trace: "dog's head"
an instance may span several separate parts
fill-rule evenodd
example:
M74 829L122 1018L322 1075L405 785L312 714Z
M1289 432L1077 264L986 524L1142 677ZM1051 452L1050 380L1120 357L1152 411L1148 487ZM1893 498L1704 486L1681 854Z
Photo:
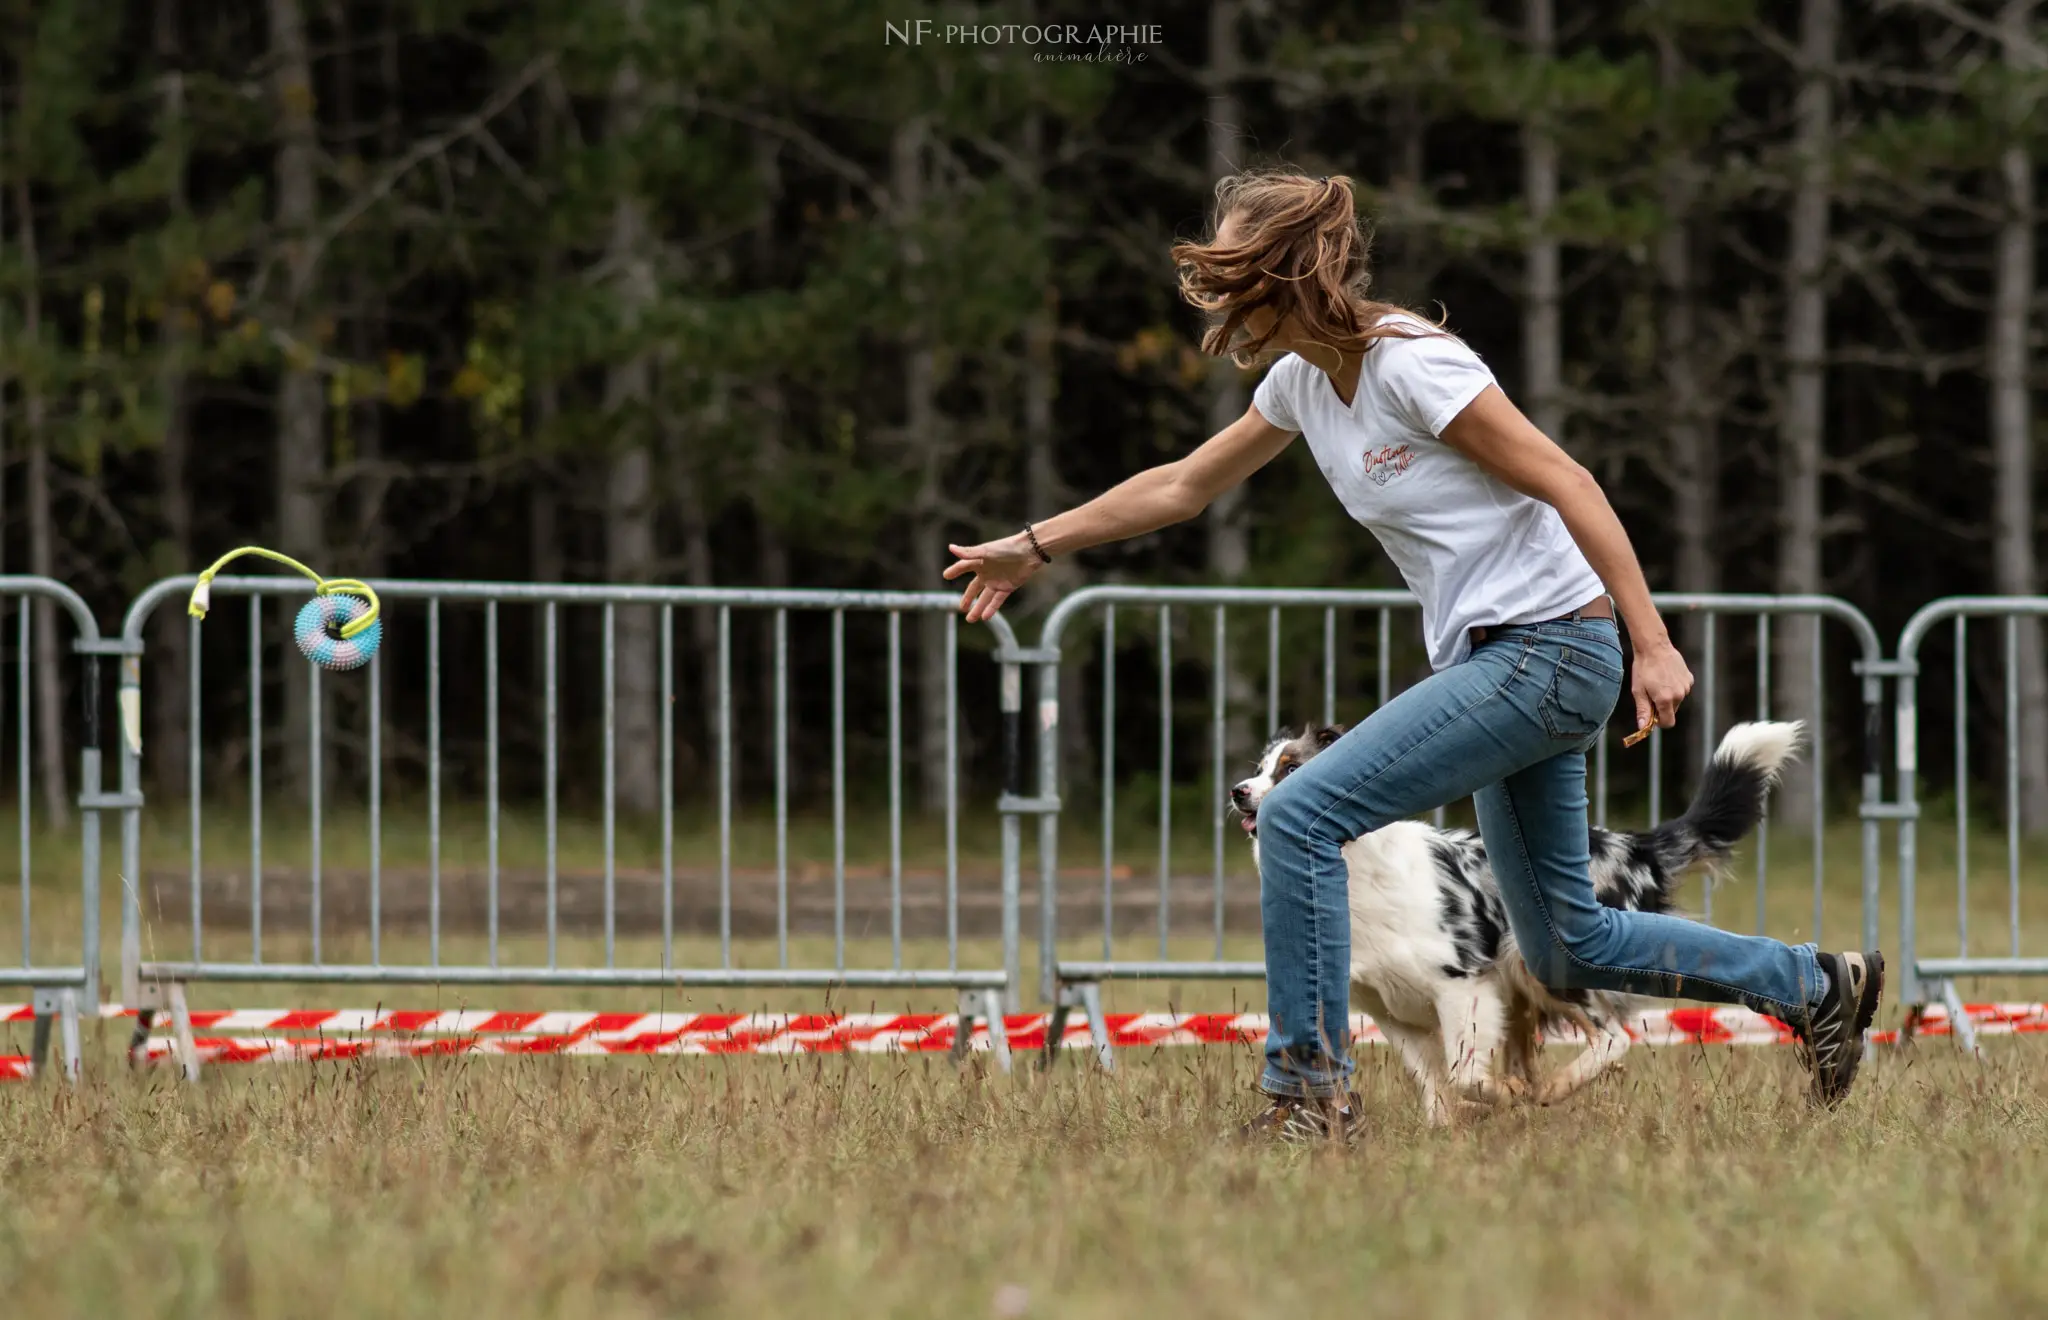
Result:
M1256 836L1259 807L1268 792L1291 773L1338 740L1345 731L1342 725L1319 728L1305 728L1298 734L1288 732L1275 737L1260 756L1257 774L1236 783L1229 792L1230 803L1239 812L1241 827L1248 836Z

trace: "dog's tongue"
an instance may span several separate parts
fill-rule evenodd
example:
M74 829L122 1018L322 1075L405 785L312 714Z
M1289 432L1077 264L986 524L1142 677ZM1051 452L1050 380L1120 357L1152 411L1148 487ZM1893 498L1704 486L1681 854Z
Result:
M1255 815L1245 815L1240 817L1241 829L1248 835L1256 833L1257 819Z

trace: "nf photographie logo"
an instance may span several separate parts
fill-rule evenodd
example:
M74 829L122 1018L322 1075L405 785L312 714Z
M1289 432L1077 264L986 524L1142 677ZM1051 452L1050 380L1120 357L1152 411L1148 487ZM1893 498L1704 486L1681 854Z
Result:
M1134 63L1145 61L1145 51L1135 48L1163 43L1161 24L973 24L943 23L920 18L885 22L885 45L921 46L929 44L1032 48L1035 60Z

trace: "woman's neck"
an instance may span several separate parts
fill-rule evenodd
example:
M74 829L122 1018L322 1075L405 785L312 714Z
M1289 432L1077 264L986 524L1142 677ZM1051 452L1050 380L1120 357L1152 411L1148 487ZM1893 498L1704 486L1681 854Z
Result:
M1325 374L1341 400L1348 404L1355 396L1363 360L1361 353L1346 353L1327 343L1316 341L1291 346L1289 350Z

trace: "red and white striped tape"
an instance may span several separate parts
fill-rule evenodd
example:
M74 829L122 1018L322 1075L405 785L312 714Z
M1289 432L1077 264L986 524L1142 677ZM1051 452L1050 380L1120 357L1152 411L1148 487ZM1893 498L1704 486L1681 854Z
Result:
M959 1024L956 1015L523 1012L372 1010L195 1010L191 1015L194 1032L264 1033L196 1038L202 1063L462 1055L648 1055L939 1052L952 1050ZM1629 1021L1632 1037L1647 1045L1788 1043L1791 1034L1775 1020L1742 1008L1658 1009ZM1268 1028L1265 1014L1108 1014L1108 1037L1119 1048L1261 1042ZM2048 1033L2048 1004L1968 1005L1979 1034ZM1006 1034L1013 1050L1042 1050L1051 1019L1046 1013L1007 1017ZM1920 1023L1920 1035L1947 1035L1950 1027L1944 1009L1933 1005ZM1087 1023L1070 1019L1059 1043L1067 1049L1091 1045ZM1357 1043L1383 1043L1384 1037L1364 1014L1351 1021ZM20 1079L29 1073L25 1058L0 1056L0 1080ZM32 1021L28 1005L0 1005L0 1023ZM170 1056L173 1042L159 1034L146 1045L151 1060ZM977 1025L967 1045L977 1051L991 1047L986 1027ZM107 1005L101 1017L131 1018L135 1011ZM1897 1032L1879 1032L1875 1040L1895 1040ZM168 1015L160 1015L156 1025L168 1029Z

